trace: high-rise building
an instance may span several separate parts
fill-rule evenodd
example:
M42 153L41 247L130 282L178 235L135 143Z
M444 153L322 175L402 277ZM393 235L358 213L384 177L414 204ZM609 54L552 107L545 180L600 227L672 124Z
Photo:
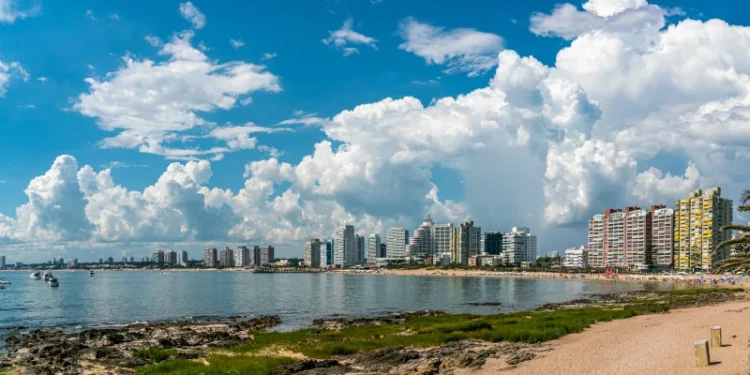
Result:
M482 235L482 253L489 255L499 255L502 251L502 233L498 232L484 232Z
M165 266L164 265L164 251L160 250L158 250L158 251L152 254L151 262L156 266L161 267ZM107 264L112 264L113 262L112 256L107 259Z
M364 237L365 236L355 235L356 246L357 254L357 259L356 263L359 264L365 264L366 260L365 258L366 254L366 241Z
M350 225L345 225L336 229L334 236L333 250L334 264L341 267L348 266L353 266L357 264L357 246L355 236L354 227Z
M235 267L245 267L250 266L252 262L251 258L251 250L246 246L239 246L235 252L234 257L234 263Z
M178 250L177 253L177 264L181 266L186 267L188 264L188 255L187 251L183 250Z
M4 269L6 266L6 257L4 256L0 256L0 269Z
M203 260L204 266L212 268L217 267L218 263L218 252L216 248L207 248L204 253L204 257Z
M304 250L304 261L306 266L313 267L320 267L321 255L321 241L318 239L313 239L305 243Z
M452 263L468 264L468 260L469 258L480 254L481 228L474 226L474 221L467 221L452 229L451 244L450 250Z
M380 250L377 257L380 258L385 258L387 255L387 247L386 243L381 243L380 248Z
M408 256L431 256L434 251L434 242L432 237L434 224L429 215L420 226L415 230L413 235L409 240L409 247Z
M320 257L320 267L325 267L329 266L333 264L333 255L332 240L321 240Z
M234 252L231 248L227 247L225 247L225 249L221 251L220 261L220 265L223 267L229 268L230 267L234 267Z
M681 270L710 270L719 262L729 257L729 248L714 254L715 249L718 244L731 238L731 233L727 231L720 231L721 227L732 223L732 211L733 201L721 197L721 189L716 187L703 194L701 190L695 190L687 198L676 201L674 232L674 268Z
M73 260L68 261L68 263L67 267L70 268L74 268L78 267L79 261L78 263L78 258L71 259Z
M379 234L370 234L367 239L367 263L374 264L376 258L380 257L380 250L382 243Z
M641 269L651 263L651 245L652 223L652 215L651 211L644 210L639 207L627 207L625 211L625 222L626 226L625 233L625 245L624 262L615 266L626 267L633 269Z
M274 247L269 245L264 246L254 246L254 265L261 267L269 265L273 263L275 258Z
M674 210L662 205L651 207L652 224L650 254L651 258L651 264L658 267L665 268L671 268L674 260Z
M564 253L563 265L568 268L584 268L588 267L588 261L587 250L585 246L580 246L566 249Z
M406 248L409 241L409 233L407 229L401 228L392 228L387 231L386 239L387 249L387 257L391 258L394 257L406 257Z
M447 224L434 224L432 227L433 255L444 254L450 254L451 244L451 238L453 227L452 222Z
M529 228L523 227L513 227L510 233L503 234L502 240L503 242L503 247L504 263L517 266L524 262L536 262L537 250L536 236L532 234Z
M163 264L166 266L173 266L177 264L177 254L175 251L169 250L170 251L165 251L163 254Z
M608 210L603 214L594 215L590 221L589 219L588 232L588 243L587 247L588 261L590 266L599 268L604 267L605 263L604 258L604 230L605 216L609 210Z
M114 264L114 260L111 256L107 258L107 263L111 265L112 264ZM163 252L161 251L160 251L156 254L159 255ZM159 263L158 259L157 258L157 263ZM162 265L161 263L160 265Z

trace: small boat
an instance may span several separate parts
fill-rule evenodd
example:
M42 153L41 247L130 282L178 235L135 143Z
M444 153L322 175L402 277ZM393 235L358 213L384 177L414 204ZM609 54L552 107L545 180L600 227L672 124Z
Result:
M8 285L6 284L11 284L11 282L10 281L0 280L0 285L4 284Z
M5 288L5 286L4 285L0 285L0 290L4 290Z
M89 275L90 277L95 275L95 274L94 270L89 270Z
M59 282L58 281L55 277L52 277L48 280L48 284L52 287L57 287L59 286Z
M37 272L33 272L30 276L30 279L36 280L40 280L41 278L41 273L39 271L35 271Z
M45 271L43 275L43 278L45 282L49 281L52 277L53 279L52 273L48 271Z

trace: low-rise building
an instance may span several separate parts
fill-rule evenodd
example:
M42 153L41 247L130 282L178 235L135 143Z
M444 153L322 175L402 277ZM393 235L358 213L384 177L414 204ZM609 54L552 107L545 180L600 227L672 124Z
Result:
M574 247L566 249L564 255L563 263L564 267L571 268L588 268L588 252L586 246L581 246L579 247Z

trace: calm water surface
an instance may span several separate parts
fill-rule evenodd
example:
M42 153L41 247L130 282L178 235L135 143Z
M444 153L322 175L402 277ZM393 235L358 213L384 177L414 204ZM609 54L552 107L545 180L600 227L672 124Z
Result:
M432 309L452 312L485 314L533 309L545 303L566 301L599 294L637 290L672 288L667 284L644 284L628 282L478 277L446 277L322 274L256 274L244 272L179 272L164 274L156 272L99 272L92 278L85 272L59 272L54 274L60 282L59 288L51 288L42 281L31 280L27 272L0 272L0 278L13 282L0 292L0 329L15 326L37 327L56 326L93 326L134 322L167 320L201 316L261 315L278 314L283 320L282 330L308 326L314 318L334 316L356 317L386 314L397 311ZM502 302L502 307L474 307L468 302Z

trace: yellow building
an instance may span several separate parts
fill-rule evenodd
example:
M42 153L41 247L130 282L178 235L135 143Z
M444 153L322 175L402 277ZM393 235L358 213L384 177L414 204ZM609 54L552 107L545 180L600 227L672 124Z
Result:
M714 254L715 247L720 243L730 238L730 232L721 232L719 228L732 223L732 200L721 198L721 189L716 187L703 194L701 190L695 190L687 198L676 201L674 228L674 268L680 270L710 270L719 262L729 257L728 251L724 251Z

